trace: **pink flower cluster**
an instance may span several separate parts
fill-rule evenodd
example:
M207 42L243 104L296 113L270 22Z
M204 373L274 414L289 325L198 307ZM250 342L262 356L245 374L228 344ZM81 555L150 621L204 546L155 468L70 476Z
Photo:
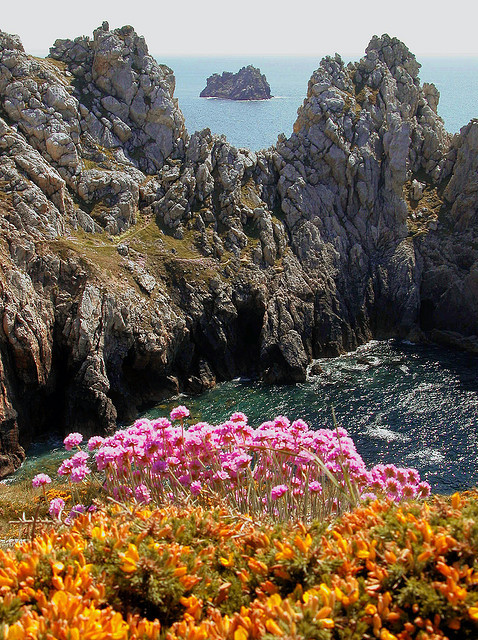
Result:
M170 414L170 417L172 421L178 420L182 420L184 418L189 417L190 413L188 409L184 406L180 405L173 409Z
M66 449L66 450L70 450L74 448L74 447L78 447L81 442L82 442L83 438L82 434L81 434L77 432L73 432L68 435L64 440L64 445Z
M379 464L372 468L370 475L371 479L369 489L373 495L380 494L385 494L396 501L403 499L426 498L430 493L430 485L426 482L421 482L419 473L416 469L397 467L393 464L383 465Z
M47 474L41 473L35 476L32 480L32 486L35 488L46 485L51 483L51 478Z
M65 501L61 498L55 498L51 500L49 507L49 512L51 516L56 518L58 519L63 511L65 506Z
M117 499L135 498L138 503L147 503L152 500L170 502L189 496L225 495L239 507L251 500L250 487L262 494L260 500L267 512L274 514L281 504L297 505L302 498L305 502L325 500L325 488L334 483L344 488L353 484L359 497L364 498L385 495L398 502L402 499L428 496L430 485L421 481L417 471L388 465L378 465L369 470L356 450L354 442L343 428L313 430L302 420L292 421L282 415L253 429L244 413L234 413L228 421L214 426L203 421L184 428L183 419L189 416L188 408L181 406L171 412L171 420L180 420L180 426L175 426L166 418L137 420L132 426L104 439L97 436L89 439L88 448L94 455L96 470L105 474L105 489ZM59 473L70 477L72 482L81 482L89 474L88 453L79 451L60 465ZM64 440L70 445L77 444L77 434L72 434Z
M92 472L88 465L89 455L87 452L80 450L70 458L63 461L58 470L58 475L68 476L71 481L75 483L80 483Z

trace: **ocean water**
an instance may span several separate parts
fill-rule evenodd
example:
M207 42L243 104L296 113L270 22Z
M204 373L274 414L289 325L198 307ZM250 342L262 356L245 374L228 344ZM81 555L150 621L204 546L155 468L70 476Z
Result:
M160 405L148 413L149 418L164 415L176 404L187 404L194 421L204 420L214 424L224 421L235 411L243 411L249 418L249 423L255 426L278 415L287 415L291 420L302 418L313 428L333 428L332 407L340 425L348 430L365 462L370 466L380 463L414 467L431 484L433 492L446 493L478 486L478 356L439 347L414 344L402 341L371 341L355 351L338 357L318 360L323 372L303 383L286 386L266 386L254 381L238 380L224 383L197 397L182 397Z
M303 418L314 428L333 428L332 407L340 425L348 430L367 465L390 463L417 468L423 478L430 482L433 492L446 493L478 486L478 356L437 347L412 344L400 341L371 342L350 353L338 357L318 360L323 372L303 383L287 386L265 386L255 381L238 379L220 384L209 392L193 397L180 396L163 403L144 414L149 417L166 416L175 405L184 404L189 407L192 421L206 421L216 424L228 419L233 412L242 410L249 418L249 423L255 426L278 415L285 415L292 419ZM18 482L43 471L53 476L64 454L59 437L50 436L46 441L36 443L29 451L26 463L8 482Z
M226 135L228 141L235 146L258 150L275 144L280 133L290 136L297 114L297 110L306 96L308 79L321 62L319 57L252 57L156 57L159 61L172 67L176 78L176 96L185 117L187 129L190 133L209 127L213 133ZM443 118L448 132L456 133L474 117L478 117L478 58L419 58L421 65L420 76L421 82L433 82L441 93L438 113ZM272 100L239 102L209 98L199 98L199 94L206 85L206 80L211 74L226 71L236 71L249 64L259 67L268 79L273 96Z

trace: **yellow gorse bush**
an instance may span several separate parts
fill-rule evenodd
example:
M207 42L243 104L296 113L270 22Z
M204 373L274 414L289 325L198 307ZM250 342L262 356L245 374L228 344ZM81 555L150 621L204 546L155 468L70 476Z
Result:
M478 638L478 506L473 496L454 496L450 499L435 499L430 504L404 503L399 506L376 501L352 511L328 528L323 524L266 525L224 510L211 511L173 507L154 510L119 505L79 517L70 529L46 531L30 542L0 553L0 638L7 640L145 640L254 640L279 638L313 640L424 640Z

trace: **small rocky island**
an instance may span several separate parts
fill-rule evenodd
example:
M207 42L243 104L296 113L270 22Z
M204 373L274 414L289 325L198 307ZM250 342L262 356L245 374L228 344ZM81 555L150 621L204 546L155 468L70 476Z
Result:
M214 74L207 79L207 85L204 90L200 93L200 97L213 97L234 100L265 100L271 98L271 89L265 75L256 67L250 65L240 69L237 73L227 72L223 72L222 75Z

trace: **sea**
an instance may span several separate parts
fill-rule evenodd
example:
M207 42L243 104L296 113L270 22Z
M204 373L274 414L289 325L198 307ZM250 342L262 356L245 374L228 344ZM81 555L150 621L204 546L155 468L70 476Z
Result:
M306 96L308 81L313 72L319 65L321 57L284 57L280 56L258 57L170 57L156 56L158 61L167 65L173 70L176 78L175 94L185 118L187 128L190 134L208 127L214 134L224 134L229 142L239 148L243 147L256 151L276 144L278 135L283 132L289 138L297 115L297 110ZM478 117L478 58L449 58L430 57L418 59L421 64L420 81L434 83L440 93L438 112L443 119L447 130L451 133L456 133L474 117ZM237 72L240 68L250 64L256 66L265 74L271 87L272 99L257 101L232 101L213 98L200 98L199 94L206 85L206 80L211 74L226 71ZM346 63L352 60L344 57Z
M176 404L185 404L191 409L192 419L220 423L236 411L244 411L255 426L278 415L305 419L314 428L332 427L332 409L341 426L347 428L366 464L390 463L417 468L434 492L445 493L477 487L478 481L478 356L435 346L390 340L369 343L348 354L319 361L322 372L303 383L287 386L265 386L254 380L239 379L219 384L215 389L196 397L180 396L151 409L145 415L152 417L166 415ZM231 144L253 150L267 148L276 143L278 134L291 135L298 108L306 95L308 79L319 63L319 57L239 57L217 58L158 57L159 61L171 67L176 75L176 94L190 133L209 127L213 133L224 134ZM441 94L438 110L449 132L455 133L478 113L478 58L421 58L421 82L434 82ZM267 101L236 102L198 97L210 74L236 70L249 64L259 67L268 79L274 98ZM42 471L53 474L64 454L59 434L51 433L48 438L34 442L27 452L27 460L19 471L5 482L20 482Z
M266 386L255 380L241 378L219 384L213 389L200 395L174 397L145 412L142 416L152 418L167 416L173 407L181 403L190 409L192 422L207 421L212 424L220 424L237 411L245 412L254 427L281 414L293 419L303 418L313 428L334 428L333 411L339 425L346 429L354 440L358 451L368 466L391 463L418 469L422 477L430 483L433 492L445 494L478 486L478 355L430 345L415 344L405 341L389 340L370 342L349 353L333 358L326 358L315 361L323 371L301 383L282 386ZM13 483L24 481L42 471L54 475L61 461L66 455L59 434L50 433L47 438L37 440L27 452L27 460L19 471L4 482Z

